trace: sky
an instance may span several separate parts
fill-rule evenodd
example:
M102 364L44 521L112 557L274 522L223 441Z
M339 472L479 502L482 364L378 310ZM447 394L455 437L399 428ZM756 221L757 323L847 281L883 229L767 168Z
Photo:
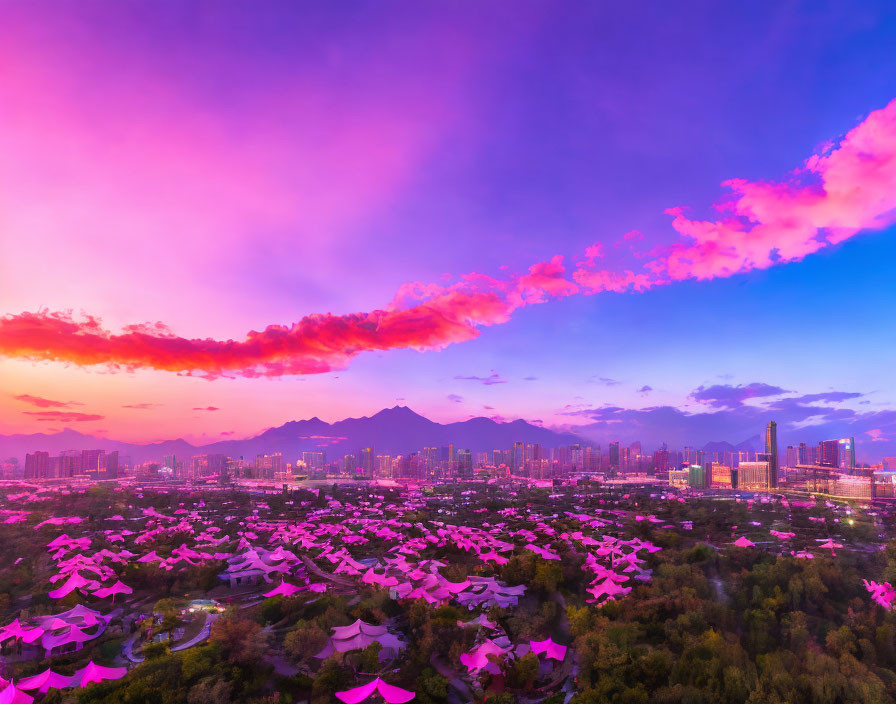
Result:
M441 422L483 416L578 428L587 437L679 445L750 438L774 418L783 444L854 435L865 461L896 454L896 315L896 82L896 7L886 2L629 3L189 2L117 0L35 3L13 0L0 8L0 433L56 432L66 428L138 443L182 436L195 442L247 436L292 419L362 416L399 403Z

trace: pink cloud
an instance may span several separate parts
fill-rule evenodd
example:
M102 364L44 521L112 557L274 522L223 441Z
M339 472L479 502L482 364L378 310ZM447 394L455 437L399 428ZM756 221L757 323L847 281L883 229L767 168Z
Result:
M340 315L328 313L309 315L290 325L271 325L237 340L187 338L176 335L163 323L128 325L119 334L104 328L99 319L88 314L77 320L68 312L27 312L0 318L0 356L123 369L147 368L214 378L227 375L262 376L313 374L344 368L358 353L399 349L435 350L477 338L482 327L507 323L518 308L580 293L641 291L685 279L713 279L796 260L850 238L862 230L885 227L896 218L896 105L896 101L872 113L825 154L811 157L788 182L752 182L740 179L725 182L733 195L718 207L724 217L706 221L688 219L683 208L670 209L673 229L685 238L650 256L642 270L594 268L603 251L600 243L591 246L568 280L561 255L532 265L525 274L506 274L500 279L476 272L464 275L455 283L440 284L413 282L402 285L386 309Z
M37 421L46 422L89 422L103 420L104 416L100 415L68 411L24 411L25 414L35 417Z
M811 156L789 182L753 182L735 178L724 183L734 194L719 207L731 215L714 221L690 220L682 208L670 208L674 228L689 240L673 246L666 256L657 261L656 274L678 280L689 278L707 279L798 260L821 249L841 242L866 229L880 229L896 221L896 100L874 112L847 133L838 146L826 154Z
M14 399L41 408L64 408L83 405L82 403L74 402L62 402L35 396L28 394L22 394L20 395L13 396Z

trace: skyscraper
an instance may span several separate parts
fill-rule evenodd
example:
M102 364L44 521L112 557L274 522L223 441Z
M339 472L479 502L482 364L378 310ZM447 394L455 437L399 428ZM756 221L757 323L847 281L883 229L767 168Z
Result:
M620 443L617 441L609 443L608 461L610 473L618 472L620 467Z
M791 445L788 445L786 451L785 466L789 468L793 468L797 466L798 462L798 455L797 448Z
M364 477L373 478L375 475L376 459L375 451L373 447L362 448L360 455L360 465L363 470Z
M37 451L30 454L26 454L24 477L25 479L46 478L49 472L49 452Z
M768 476L769 488L773 488L777 486L778 474L778 450L776 428L776 421L770 421L767 426L766 435L766 452L768 463Z

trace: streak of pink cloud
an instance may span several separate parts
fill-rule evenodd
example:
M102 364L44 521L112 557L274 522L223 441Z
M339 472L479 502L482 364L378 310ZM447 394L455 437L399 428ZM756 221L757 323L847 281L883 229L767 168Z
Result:
M686 279L709 280L796 260L848 239L863 230L881 228L893 222L896 211L896 104L895 100L847 133L836 149L809 159L797 173L794 183L726 181L734 195L719 208L726 215L715 221L690 220L682 208L670 208L673 228L685 238L644 263L644 271L595 269L595 260L603 253L599 244L590 247L568 280L561 255L532 265L527 273L498 279L481 273L470 273L451 285L405 283L385 310L342 315L326 314L308 315L292 325L270 325L261 332L250 331L243 340L190 339L177 336L162 323L127 326L120 334L105 329L98 318L88 315L78 321L68 313L51 312L23 313L0 318L0 356L117 368L146 368L213 377L228 375L265 376L321 373L345 367L356 355L367 351L401 349L432 350L477 338L482 327L506 323L518 308L580 293L640 291Z

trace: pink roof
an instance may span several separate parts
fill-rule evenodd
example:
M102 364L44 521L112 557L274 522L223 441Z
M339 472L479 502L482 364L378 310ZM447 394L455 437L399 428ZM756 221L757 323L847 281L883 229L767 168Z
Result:
M41 639L41 644L48 652L61 645L65 645L72 642L79 643L85 642L97 637L101 633L103 629L98 629L93 633L88 633L75 625L70 625L67 630L62 633L55 635L49 632L44 633Z
M290 596L298 592L302 591L302 588L283 581L275 588L263 594L263 596L270 598L270 597L283 596Z
M530 641L530 648L533 653L538 654L544 653L545 657L561 661L564 659L567 651L567 646L555 643L551 638L541 641Z
M99 586L98 582L84 578L77 572L73 572L62 586L49 592L48 597L56 599L63 598L76 589L90 589Z
M33 701L33 697L20 691L17 687L10 682L0 693L0 704L29 704Z
M386 634L388 630L386 626L368 624L359 619L349 626L333 627L333 638L341 640L351 638L360 634L371 636L378 636Z
M104 598L118 594L129 594L133 593L133 589L123 583L119 580L109 587L100 588L93 592L93 595L99 598Z
M744 536L740 536L734 543L735 546L743 548L748 547L755 547L755 544Z
M127 673L126 667L105 667L90 661L87 666L77 671L74 676L82 688L90 684L100 682L106 680L116 680L124 677Z
M42 693L47 692L49 688L60 689L74 686L77 678L53 672L50 668L37 675L20 680L18 684L19 689L26 690L37 690Z
M400 688L386 683L378 677L371 682L356 688L340 692L336 692L335 696L346 704L357 704L371 696L375 691L379 693L388 704L403 704L411 700L415 697L415 693Z
M486 639L483 643L469 652L460 655L460 661L472 674L484 668L497 670L493 663L488 656L500 656L507 652L507 649L500 646L490 639Z

